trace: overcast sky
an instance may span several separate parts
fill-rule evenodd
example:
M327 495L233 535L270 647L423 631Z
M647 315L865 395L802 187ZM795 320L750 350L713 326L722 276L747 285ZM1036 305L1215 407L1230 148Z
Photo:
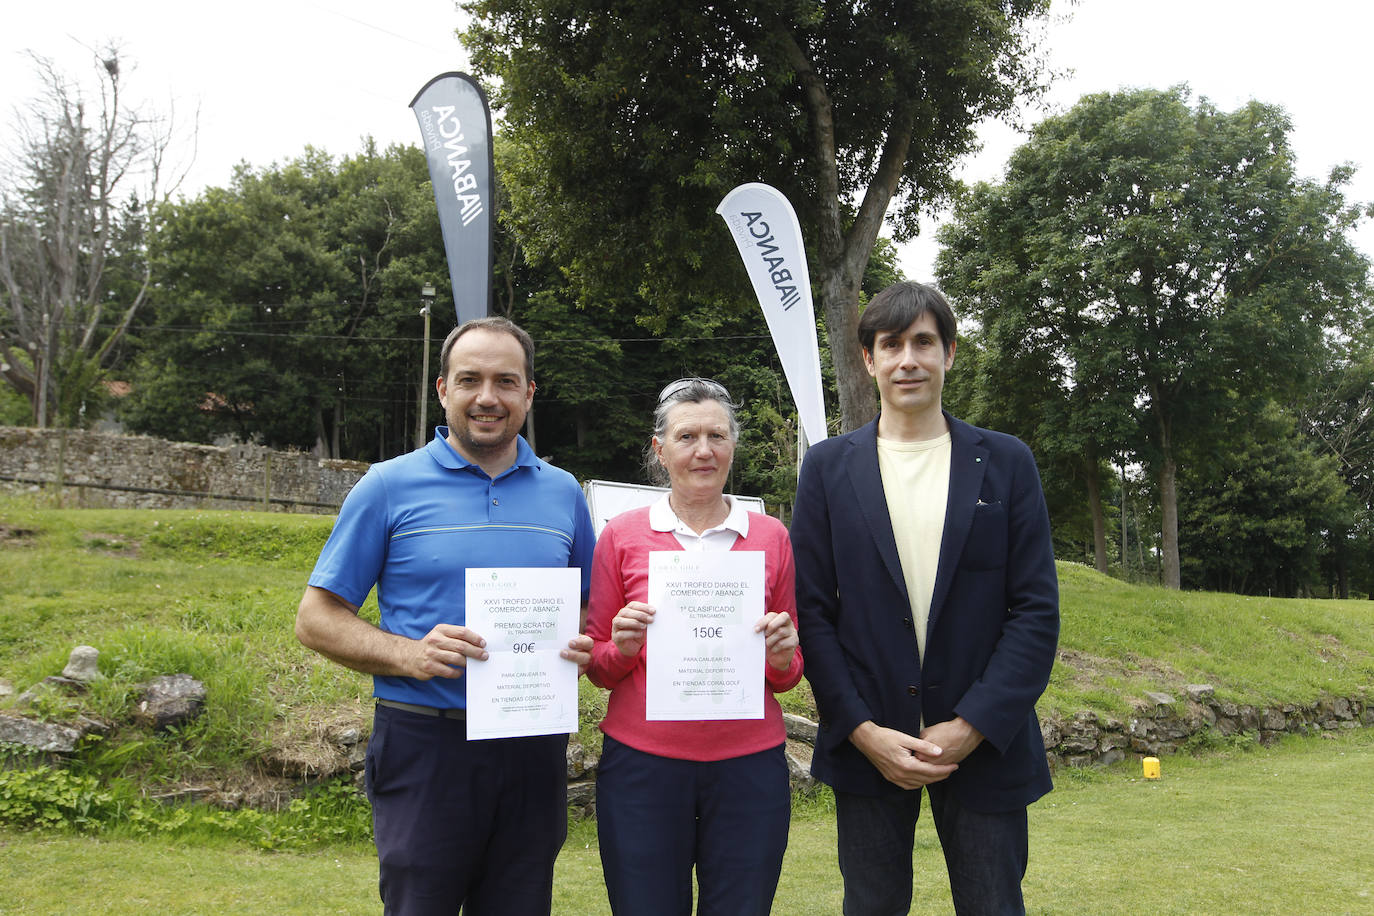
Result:
M228 184L234 164L243 161L262 166L296 157L308 143L338 156L357 152L365 135L390 143L419 144L419 130L407 104L427 80L444 71L468 69L468 61L453 32L461 20L452 0L271 0L241 0L231 5L162 0L42 0L9 10L0 37L0 114L5 124L36 89L26 49L54 59L65 72L86 78L94 49L114 39L122 46L127 92L161 111L171 110L187 130L199 108L198 148L183 191ZM1292 139L1300 175L1322 179L1333 165L1349 161L1360 167L1348 197L1374 201L1374 128L1361 100L1374 81L1374 4L1363 0L1309 0L1300 4L1261 0L1055 0L1047 38L1052 68L1071 72L1056 82L1047 101L1052 111L1064 111L1084 93L1131 87L1163 88L1183 81L1226 111L1252 98L1284 106L1294 123ZM964 180L996 180L1020 137L998 124L984 130L985 150L962 166ZM903 249L903 267L913 279L929 279L935 250L932 223L922 239ZM1365 227L1356 239L1366 254L1374 255L1374 227ZM1031 111L1030 124L1044 115Z

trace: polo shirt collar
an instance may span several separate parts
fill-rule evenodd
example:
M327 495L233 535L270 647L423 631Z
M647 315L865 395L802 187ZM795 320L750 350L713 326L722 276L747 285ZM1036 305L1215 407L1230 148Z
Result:
M426 449L433 459L442 467L455 470L464 469L475 466L455 450L447 440L449 429L446 425L436 426L434 438L427 444ZM517 435L517 454L512 468L525 467L541 468L544 463L534 453L522 436Z
M681 523L670 505L669 494L665 493L650 506L649 518L650 526L653 530L661 532L671 532L677 529ZM746 538L748 534L748 510L730 494L724 496L730 508L725 519L712 530L730 530L736 532L740 538Z

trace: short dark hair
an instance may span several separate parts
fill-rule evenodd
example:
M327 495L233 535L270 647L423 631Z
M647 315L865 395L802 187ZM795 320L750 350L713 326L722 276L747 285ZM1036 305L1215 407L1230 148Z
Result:
M533 380L533 367L534 343L529 334L509 319L497 315L470 320L455 328L449 333L444 342L441 351L440 374L447 379L450 353L459 338L469 331L481 329L510 334L520 343L525 356L525 382Z
M871 353L879 332L900 333L927 312L933 316L946 355L956 338L956 319L950 306L942 294L934 287L912 281L902 281L889 286L873 297L862 314L858 326L858 338L864 350Z

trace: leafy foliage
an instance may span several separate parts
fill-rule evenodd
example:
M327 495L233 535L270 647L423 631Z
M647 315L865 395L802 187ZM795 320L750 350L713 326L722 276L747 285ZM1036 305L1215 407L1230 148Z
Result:
M1273 404L1262 415L1223 436L1228 446L1207 459L1191 462L1183 476L1183 490L1189 494L1181 522L1181 552L1184 556L1183 581L1189 587L1238 593L1296 595L1320 580L1320 558L1331 546L1327 541L1331 533L1350 529L1354 505L1333 457L1318 454L1298 436L1293 418Z
M28 830L60 830L142 837L156 836L185 839L213 837L218 841L233 839L266 850L308 850L336 844L368 843L372 836L371 813L365 796L349 782L328 782L288 802L284 810L273 812L250 808L227 810L193 804L169 805L143 797L127 782L108 787L95 775L43 765L29 768L0 769L0 826Z
M121 813L121 806L115 803L115 794L102 787L98 779L89 775L79 775L66 770L43 766L29 769L0 768L0 825L27 828L50 829L61 827L80 830L91 830Z
M136 431L189 441L250 440L373 461L411 449L420 352L413 309L419 284L428 277L447 298L444 257L423 157L416 148L393 148L382 154L370 149L340 161L314 150L281 167L239 170L230 189L215 189L169 209L157 249L160 282L149 321L138 330L139 356L120 415ZM497 307L531 333L537 343L534 448L580 478L640 481L639 458L649 436L655 394L665 382L682 375L718 375L746 405L746 438L736 456L740 491L779 504L791 503L794 463L771 443L795 438L793 412L762 316L754 303L702 301L663 335L645 328L638 319L642 301L632 295L583 308L561 272L546 262L528 259L519 237L504 227L498 232ZM449 327L441 319L431 355L432 375L438 373L438 344ZM507 166L518 150L498 141L497 161ZM430 385L428 416L444 422ZM878 269L891 271L894 256L888 247Z
M518 151L508 171L513 225L533 258L560 265L580 307L636 298L639 320L659 334L702 306L749 312L748 284L714 209L730 188L747 181L766 181L786 194L802 220L820 307L832 341L844 428L854 428L874 413L874 400L854 335L862 279L888 208L900 237L915 235L920 207L950 194L952 162L973 147L977 122L1009 111L1019 93L1035 91L1039 73L1025 24L1046 12L1041 0L852 3L770 0L705 5L567 0L476 0L465 5L474 22L464 37L479 72L497 82L492 98L502 113L504 135Z
M1348 338L1333 340L1327 358L1314 383L1296 407L1303 428L1319 445L1321 452L1334 458L1352 495L1355 508L1349 523L1335 526L1330 533L1331 548L1323 563L1339 597L1349 597L1353 591L1374 594L1374 320L1370 320Z
M415 434L408 422L416 397L420 358L416 312L420 286L428 280L447 295L447 278L424 157L414 146L379 152L371 147L338 163L315 149L278 169L239 168L229 189L211 188L195 199L168 206L155 251L161 281L149 322L139 329L140 356L122 416L134 430L189 441L208 441L220 435L303 449L319 446L325 455L394 454L407 449Z
M1324 184L1296 177L1288 141L1289 121L1280 109L1254 101L1229 114L1203 100L1192 106L1186 88L1087 95L1067 114L1044 121L1012 158L1003 183L977 185L956 207L955 221L943 231L939 273L945 288L982 327L981 383L988 396L1010 402L1034 446L1056 466L1067 459L1090 485L1108 456L1146 465L1157 479L1162 519L1164 582L1179 587L1178 471L1190 448L1217 444L1220 424L1258 415L1270 398L1292 399L1309 381L1331 333L1356 326L1368 310L1368 262L1353 249L1346 234L1362 214L1341 195L1350 171L1339 167Z

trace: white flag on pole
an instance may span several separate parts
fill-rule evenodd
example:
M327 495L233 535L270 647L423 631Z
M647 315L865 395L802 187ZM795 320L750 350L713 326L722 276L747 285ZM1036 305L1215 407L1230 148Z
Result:
M808 442L815 444L827 437L818 345L808 268L798 220L788 199L775 189L759 182L737 186L722 201L715 211L726 221L745 265L772 336Z

